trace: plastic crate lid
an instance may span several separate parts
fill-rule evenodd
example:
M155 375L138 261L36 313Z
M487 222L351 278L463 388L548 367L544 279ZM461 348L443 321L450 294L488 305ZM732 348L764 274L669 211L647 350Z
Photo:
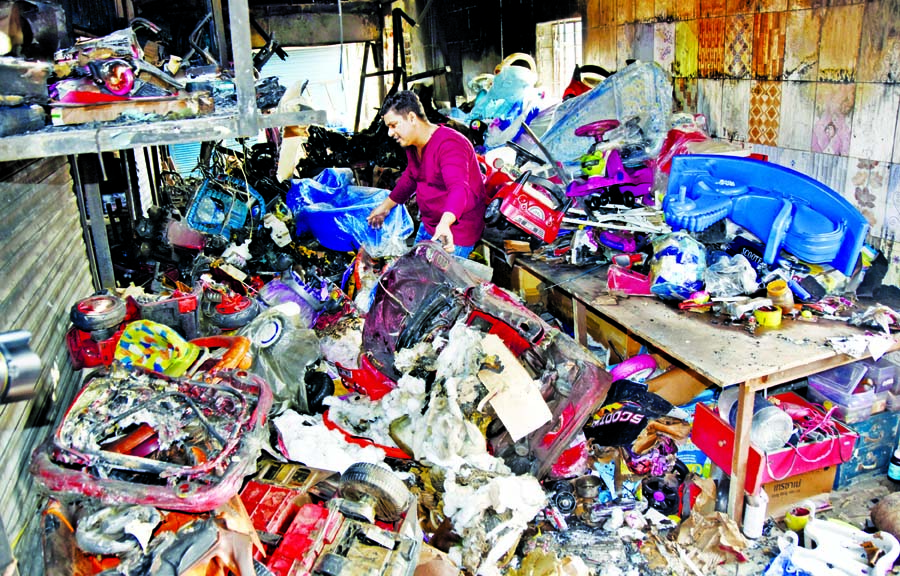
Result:
M809 383L820 390L829 389L844 395L850 395L854 393L867 372L866 368L862 363L857 362L851 364L845 365L809 376Z

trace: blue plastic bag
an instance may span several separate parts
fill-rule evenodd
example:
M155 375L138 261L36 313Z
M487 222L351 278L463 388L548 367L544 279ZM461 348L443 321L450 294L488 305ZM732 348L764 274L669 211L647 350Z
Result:
M353 185L352 170L345 168L328 168L313 179L304 179L296 181L287 195L286 202L295 217L298 235L307 231L311 232L325 248L338 251L357 251L361 245L371 255L376 258L402 254L407 250L405 240L413 231L412 219L404 206L397 206L391 211L380 229L373 229L366 220L370 212L389 196L389 190Z

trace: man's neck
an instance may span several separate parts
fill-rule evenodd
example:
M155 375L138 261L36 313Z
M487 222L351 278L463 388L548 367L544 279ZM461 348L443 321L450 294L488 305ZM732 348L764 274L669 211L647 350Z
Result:
M414 145L417 151L419 158L421 158L425 147L438 128L438 126L430 123L431 122L424 122L421 131L421 135L418 139L418 142Z

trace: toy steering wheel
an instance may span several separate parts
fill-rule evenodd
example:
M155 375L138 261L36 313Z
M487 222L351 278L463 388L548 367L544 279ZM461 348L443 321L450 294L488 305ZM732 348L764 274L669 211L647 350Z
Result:
M546 165L547 161L534 154L515 142L509 140L506 145L515 150L517 154L522 156L529 160L538 164L539 165Z
M580 126L574 130L575 136L593 137L596 141L600 141L604 133L619 126L620 122L616 119L606 119L593 122Z

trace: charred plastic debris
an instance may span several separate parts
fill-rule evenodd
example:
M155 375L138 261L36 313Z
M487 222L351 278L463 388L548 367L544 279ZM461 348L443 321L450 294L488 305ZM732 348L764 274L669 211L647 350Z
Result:
M0 26L4 27L0 46L0 77L3 87L0 96L0 136L43 130L47 125L55 127L116 122L123 123L163 118L180 119L209 115L218 110L234 110L237 100L230 62L219 62L224 53L216 37L214 14L189 2L176 10L163 11L152 5L142 7L127 26L106 35L90 38L72 38L70 30L80 28L82 15L65 13L61 6L39 1L0 2ZM267 77L256 82L257 107L262 111L271 110L282 104L284 112L311 109L297 96L282 103L287 88L281 85L276 77ZM288 58L284 49L251 18L252 24L267 43L254 56L253 63L257 74L271 57Z
M76 369L90 369L85 385L54 433L32 456L31 471L50 498L42 521L47 574L412 574L418 566L476 574L703 574L746 561L760 547L768 563L778 550L766 535L755 546L722 510L728 484L679 459L690 430L689 409L648 391L647 381L659 371L648 353L608 366L608 353L578 345L546 311L491 283L491 269L474 261L456 259L431 242L408 246L415 215L398 206L378 232L368 227L365 216L383 199L403 159L377 119L368 130L349 136L311 127L298 179L275 179L277 143L246 145L240 153L206 144L196 179L165 172L160 203L113 247L120 292L87 295L70 309L69 353ZM596 125L571 138L556 138L552 122L539 136L530 128L515 133L518 144L486 153L484 176L489 193L488 236L505 247L591 274L608 265L610 293L660 296L694 313L719 307L727 322L750 328L766 285L778 280L803 286L811 293L806 303L785 308L786 321L808 321L845 315L857 257L834 233L820 245L795 241L789 224L768 222L739 235L715 213L739 220L750 212L727 201L747 191L725 189L732 165L704 156L700 167L652 155L652 179L613 155L627 140L629 163L639 149L695 154L711 146L698 119L671 116L645 105L643 119ZM896 315L882 305L850 318L889 331L897 327ZM703 195L672 189L660 207L655 195L665 183L665 164L670 184L691 173ZM641 64L610 76L610 83L657 80L655 71ZM498 138L518 117L475 125L481 137ZM518 200L557 208L536 227ZM605 82L568 103L602 107ZM609 186L603 164L628 173L631 189ZM592 137L597 145L581 156L553 157ZM835 266L816 270L788 252L793 249ZM744 202L768 205L766 193L750 190ZM768 250L774 241L787 252Z

